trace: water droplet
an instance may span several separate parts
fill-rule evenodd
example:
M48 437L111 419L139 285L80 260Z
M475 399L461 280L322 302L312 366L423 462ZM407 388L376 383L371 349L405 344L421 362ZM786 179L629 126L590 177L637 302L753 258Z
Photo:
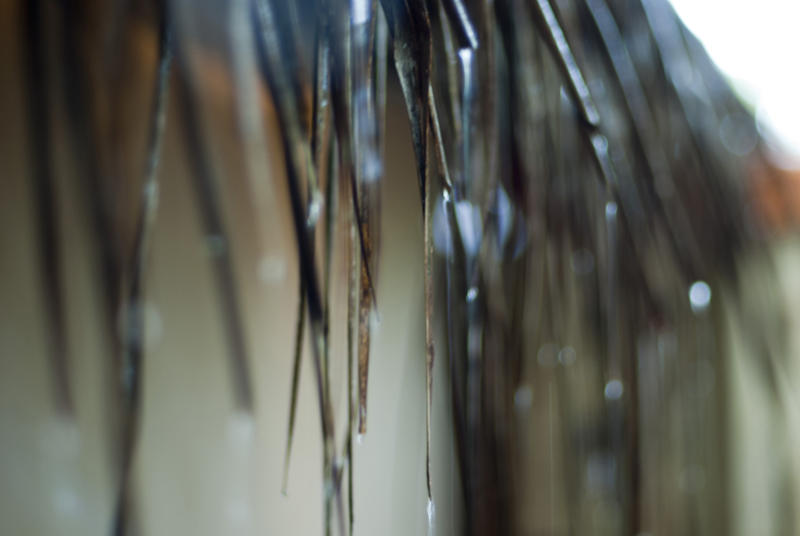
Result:
M566 346L559 351L558 356L558 362L564 366L572 365L576 359L576 352L572 347Z
M455 204L455 213L465 253L470 257L474 257L478 253L482 239L482 223L480 211L477 207L466 201L462 201Z
M605 155L608 151L608 141L606 137L602 135L596 134L591 137L592 143L598 153Z
M478 329L474 329L468 331L467 338L467 349L468 357L471 363L477 362L480 358L479 356L481 351L483 338L482 335L482 331Z
M616 481L616 462L612 457L606 454L596 453L589 454L586 466L586 477L587 487L593 491L605 491L613 489Z
M623 384L620 380L616 379L611 379L606 385L604 391L604 395L607 400L619 400L622 396L624 391Z
M542 345L537 353L537 360L540 365L546 367L553 367L557 364L558 360L559 346L552 343L547 343Z
M520 410L526 410L530 408L532 404L533 398L533 394L532 390L530 386L524 385L517 389L514 395L514 403L516 407Z
M434 249L448 258L452 256L453 249L451 228L447 212L447 203L451 201L449 194L445 191L442 195L441 199L437 200L434 210L432 223L433 227L433 237Z
M157 203L158 199L159 190L158 181L148 181L144 187L144 197L148 198L148 202L153 203Z
M375 151L372 150L363 155L363 161L362 165L363 169L362 177L365 182L372 183L377 182L381 177L383 173L383 164L379 156Z
M475 287L471 287L468 291L466 297L466 298L468 302L474 302L476 299L478 295L478 289Z
M367 22L369 15L369 0L353 0L351 5L352 11L352 21L354 25L358 25Z
M360 433L359 432L356 436L356 442L358 445L362 445L363 443L364 434Z
M377 309L372 309L370 315L370 328L374 333L381 326L382 322L382 316Z
M606 217L610 219L616 217L618 210L617 204L615 202L611 201L606 203L605 210Z
M340 456L336 456L333 461L333 465L334 469L337 474L343 474L344 468L347 461L346 457Z
M709 285L703 281L696 281L690 286L689 293L690 306L694 313L700 313L706 310L709 306L712 294Z
M571 266L574 273L580 276L586 276L592 273L594 269L594 256L588 249L578 249L572 254Z
M503 187L498 187L496 191L495 207L496 213L497 223L498 243L500 248L504 247L508 240L514 223L514 208Z
M433 499L429 498L427 502L426 512L427 516L428 530L428 535L430 536L433 534L433 530L435 518L435 505Z
M312 199L310 204L308 208L308 214L306 224L309 227L314 227L318 220L322 211L323 201L321 193L317 190L315 190L312 195Z
M755 123L751 116L741 113L733 113L725 116L721 122L719 128L719 132L720 138L725 148L730 152L738 156L746 156L754 150L758 139Z

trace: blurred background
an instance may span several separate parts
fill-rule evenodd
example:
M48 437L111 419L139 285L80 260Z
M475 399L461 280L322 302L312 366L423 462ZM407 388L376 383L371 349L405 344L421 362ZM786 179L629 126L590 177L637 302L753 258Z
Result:
M337 446L352 441L334 461L325 458L310 328L306 329L288 479L282 493L302 273L284 156L285 130L273 80L261 80L250 21L258 16L246 1L96 2L36 2L42 78L32 75L30 5L10 0L0 3L0 443L0 535L113 534L124 477L127 535L325 534L332 494L324 469L353 466L352 480L341 484L345 514L352 489L352 534L798 534L800 530L800 197L800 73L796 65L800 4L791 0L760 2L621 0L610 3L629 56L601 56L603 2L551 2L599 109L607 162L583 120L547 39L546 2L464 2L482 41L476 52L475 103L448 91L467 87L465 73L448 79L457 20L437 2L428 2L434 28L431 93L439 99L445 153L469 155L450 169L455 187L449 191L434 140L429 143L432 188L428 209L434 286L432 332L436 346L430 412L432 502L426 492L426 236L411 123L391 51L388 56L378 201L374 204L380 239L373 266L376 307L367 315L370 347L367 432L347 428L354 392L348 331L358 331L347 311L356 248L342 188L337 209L323 202L321 222L332 212L334 250L326 284L330 358L326 371ZM143 293L108 309L108 276L98 264L106 240L115 252L130 252L137 242L159 55L159 16L170 13L175 56L158 167L157 215L149 232ZM117 360L135 308L142 359L133 436L126 435L126 362ZM306 0L295 4L299 59L285 70L314 73L315 21L323 4ZM230 366L231 322L239 326L253 403L242 405L234 395L237 371ZM224 235L209 228L209 207L199 188L195 133L200 132ZM619 67L625 60L638 71L652 130L639 127ZM90 216L98 193L84 180L91 160L110 194L101 197L111 239ZM674 10L686 26L684 57L665 50L669 29ZM663 151L671 186L628 187L657 181L647 139ZM223 256L235 285L235 321L219 276ZM361 3L333 2L331 20L355 20ZM51 204L43 203L40 163L49 161ZM54 328L69 360L61 370L53 358ZM515 37L504 41L504 15L529 12L531 20L510 18ZM37 110L47 109L47 144L37 137ZM297 91L311 118L313 82ZM305 176L302 191L311 209L314 187ZM313 243L322 263L325 234L319 231ZM69 387L69 407L59 405L59 384ZM379 28L387 29L379 4L370 2ZM120 267L117 285L130 284L132 274ZM72 46L84 69L69 61ZM610 161L620 180L605 176Z

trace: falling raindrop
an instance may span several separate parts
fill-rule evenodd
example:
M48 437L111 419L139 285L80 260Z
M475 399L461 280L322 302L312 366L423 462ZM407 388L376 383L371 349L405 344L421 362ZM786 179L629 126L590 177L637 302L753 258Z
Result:
M537 354L537 360L540 365L548 368L553 367L558 363L559 346L553 343L546 343L541 346Z
M466 298L468 302L474 302L476 299L478 295L478 289L475 287L470 287L470 289L468 290Z
M704 312L709 307L712 293L708 284L703 281L696 281L690 286L689 293L690 306L693 312L697 314Z
M524 385L517 389L514 395L514 403L518 410L526 410L530 408L532 404L533 398L533 394L532 390L529 385Z
M479 208L466 201L455 202L455 213L465 253L470 257L474 257L479 251L483 235L481 214Z
M308 214L306 222L307 227L311 228L315 226L321 214L324 202L322 196L319 190L313 190L312 199L308 209Z
M622 397L624 389L623 388L623 384L620 380L616 379L611 379L606 385L604 391L604 395L607 400L618 400Z
M559 363L564 366L568 366L573 364L576 359L576 352L572 347L566 346L559 351L558 358Z
M428 535L431 536L434 534L435 510L435 505L433 499L430 497L427 501L426 513L427 515L427 521Z

